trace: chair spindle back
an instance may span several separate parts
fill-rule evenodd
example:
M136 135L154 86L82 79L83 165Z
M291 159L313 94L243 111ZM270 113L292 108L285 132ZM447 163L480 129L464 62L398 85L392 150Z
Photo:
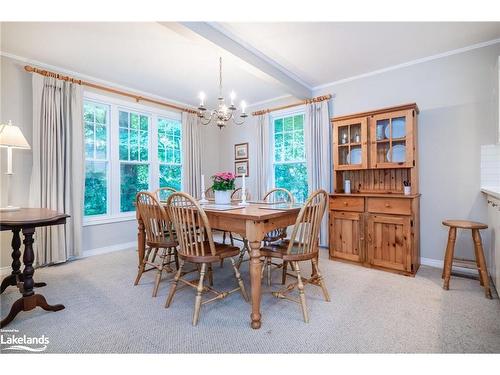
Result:
M262 200L273 203L282 202L291 203L295 203L295 199L292 193L286 189L282 188L274 188L266 193Z
M239 200L242 199L242 188L236 188L231 195L231 199L235 200ZM246 191L246 200L252 200L251 195L247 188Z
M328 198L328 193L321 189L312 193L309 197L300 211L294 226L287 251L291 254L292 248L294 254L308 254L317 250L319 238L319 234L322 218L325 211Z
M136 194L136 207L144 224L146 236L146 241L152 243L164 243L171 240L173 238L170 229L171 227L169 218L167 213L153 193L143 191Z
M169 216L173 223L177 234L177 240L180 246L179 253L188 256L203 256L216 255L215 246L213 241L212 230L205 212L194 198L188 194L181 192L176 192L171 194L167 201L167 209Z
M177 190L174 189L169 187L164 187L157 189L155 193L157 198L160 202L166 202L169 196L173 193L177 191Z

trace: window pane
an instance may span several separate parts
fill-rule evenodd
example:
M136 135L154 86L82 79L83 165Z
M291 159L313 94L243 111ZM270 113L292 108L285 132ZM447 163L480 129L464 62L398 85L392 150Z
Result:
M88 159L93 159L94 157L94 128L93 123L87 122L85 124L84 137L85 135L85 158Z
M160 165L160 172L159 187L168 187L181 191L181 166L167 165Z
M106 108L103 106L96 105L95 108L95 122L102 124L106 124L107 121L106 120L107 117Z
M140 129L144 131L148 131L148 117L146 116L142 116L141 114L140 119Z
M303 128L303 120L304 116L302 115L298 115L294 116L294 130L302 130Z
M134 203L137 192L142 191L147 191L149 187L149 165L133 164L121 163L120 168L120 212L127 212L135 210Z
M139 146L138 131L134 130L130 130L130 161L139 161Z
M304 202L307 198L308 190L306 162L299 163L277 164L275 166L275 187L284 188L290 191L298 202Z
M97 124L95 128L96 149L96 153L95 158L98 159L102 159L100 160L106 159L106 138L107 140L106 128L105 126Z
M90 103L84 103L84 120L87 121L93 122L94 120L94 105Z
M128 129L123 128L119 128L119 156L120 160L127 161L129 160L128 149Z
M119 114L119 126L122 127L128 128L128 112L120 111Z
M103 161L86 161L85 188L84 211L84 216L107 214L107 175L106 171L107 163Z
M147 161L148 159L148 151L149 145L148 136L148 132L146 131L140 131L140 160L143 161Z
M130 113L130 128L133 129L139 129L139 115L135 113Z
M282 132L283 130L283 119L278 119L277 121L276 119L274 123L275 127L275 132Z
M292 131L293 129L293 117L286 117L284 120L284 131Z

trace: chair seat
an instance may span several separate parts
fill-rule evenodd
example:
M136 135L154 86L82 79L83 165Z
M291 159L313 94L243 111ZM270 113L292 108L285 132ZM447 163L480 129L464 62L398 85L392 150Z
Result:
M285 261L299 261L312 259L317 257L319 251L316 251L305 254L302 253L300 248L298 245L294 245L289 254L288 252L289 240L284 240L277 243L271 244L260 249L261 256L275 258L279 258Z
M449 227L452 227L464 229L487 229L488 225L479 222L464 220L446 220L442 222L442 224Z
M204 246L205 250L208 254L204 256L199 256L189 255L183 254L179 252L179 257L184 260L194 263L210 263L219 261L222 259L239 255L240 251L241 250L237 247L218 243L214 243L215 247L215 255L210 254L210 246L208 241L204 241Z

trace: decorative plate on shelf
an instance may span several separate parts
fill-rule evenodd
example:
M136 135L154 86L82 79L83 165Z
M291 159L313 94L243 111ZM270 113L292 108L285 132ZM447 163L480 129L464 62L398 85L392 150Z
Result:
M362 158L362 152L360 148L354 148L356 149L351 149L351 151L347 154L347 158L348 164L361 164Z
M405 162L406 156L406 147L403 145L394 145L392 148L392 160L391 157L391 150L388 151L386 156L388 161L394 163L400 163Z
M376 139L379 140L383 140L384 138L388 138L388 135L387 137L383 134L386 133L387 129L389 129L388 125L384 123L381 123L376 125Z
M400 118L396 118L392 119L391 125L392 127L392 138L400 138L405 137L406 133L405 120L404 116ZM390 128L391 127L387 126L384 131L386 138L390 138Z

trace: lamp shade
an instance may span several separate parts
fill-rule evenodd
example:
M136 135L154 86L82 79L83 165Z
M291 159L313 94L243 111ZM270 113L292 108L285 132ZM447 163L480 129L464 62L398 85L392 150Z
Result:
M9 121L9 124L0 124L0 147L8 147L24 149L31 149L29 144L23 135L19 127L15 126Z

